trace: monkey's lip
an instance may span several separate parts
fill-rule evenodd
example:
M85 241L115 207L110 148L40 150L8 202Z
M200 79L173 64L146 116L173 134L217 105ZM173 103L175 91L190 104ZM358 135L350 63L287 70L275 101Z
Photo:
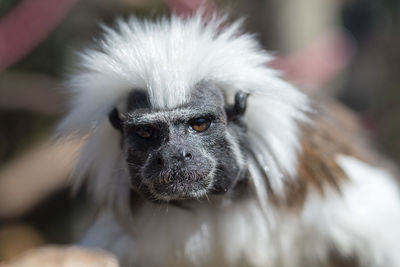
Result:
M179 181L196 182L200 182L208 177L205 174L204 177L200 176L197 176L194 178L187 179L187 178L183 176L179 176L179 178L178 178L175 176L163 176L156 180L155 184L165 184L165 185L173 183Z
M181 177L178 179L175 177L162 177L156 181L150 186L150 190L153 195L154 196L162 200L172 200L192 198L198 198L204 196L209 190L212 186L212 180L208 176L202 177L196 177L196 179L186 179Z

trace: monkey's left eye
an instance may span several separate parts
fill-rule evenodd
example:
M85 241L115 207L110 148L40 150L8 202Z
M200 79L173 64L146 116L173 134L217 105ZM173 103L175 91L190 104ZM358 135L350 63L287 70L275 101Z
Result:
M138 126L135 131L138 136L145 139L150 139L153 135L154 132L152 128L148 126Z
M212 122L208 119L204 118L197 118L190 122L190 124L191 128L197 132L202 132L206 131L209 127L211 123Z

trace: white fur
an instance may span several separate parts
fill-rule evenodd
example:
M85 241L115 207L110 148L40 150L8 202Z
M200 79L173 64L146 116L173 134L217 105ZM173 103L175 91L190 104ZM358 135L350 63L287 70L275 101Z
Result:
M334 233L335 240L343 250L352 247L356 252L362 253L364 261L370 261L374 262L374 266L400 266L400 232L399 228L400 222L400 188L394 177L389 173L381 169L369 165L354 158L345 156L341 156L337 159L341 166L349 176L353 185L344 188L341 200L337 199L333 199L329 206L336 210L335 211L333 222L342 227L342 229L337 229L338 233ZM345 236L348 232L352 232L352 240ZM335 205L344 205L343 209Z
M102 247L117 253L125 266L245 266L321 266L330 248L334 246L345 255L356 253L372 266L400 266L397 236L400 223L399 197L391 178L385 173L352 158L341 157L337 160L351 179L345 186L342 195L330 191L326 199L315 192L311 192L300 215L279 209L269 204L265 174L269 177L268 183L275 192L284 194L284 176L295 180L299 147L298 121L307 122L305 112L310 110L307 97L280 78L278 73L267 66L272 57L260 48L252 35L239 33L240 21L227 25L224 19L214 19L205 24L199 14L186 20L175 16L155 22L140 21L133 17L126 21L118 20L115 30L104 26L105 33L97 49L90 49L81 54L80 70L71 78L69 85L74 94L71 112L60 126L61 131L68 133L89 134L87 143L83 150L78 168L77 186L82 183L86 173L91 173L88 182L96 201L102 208L102 212L82 244ZM134 213L132 218L129 203L130 183L119 142L118 132L113 129L106 118L113 107L121 104L132 88L147 89L153 107L160 109L176 107L186 102L193 87L203 80L212 81L231 98L238 89L251 93L245 117L248 128L246 136L250 154L245 163L240 157L240 163L248 165L255 196L233 202L223 198L212 198L210 203L195 203L191 212L171 206L147 203ZM236 156L241 157L238 148L234 147ZM233 143L235 138L232 134L228 139Z
M371 166L355 158L338 154L337 161L351 180L346 184L342 185L341 194L328 189L324 200L319 194L309 195L303 214L304 223L313 227L313 234L318 240L313 241L316 246L315 254L325 257L326 247L334 245L338 252L345 256L358 256L363 266L384 266L389 267L400 266L400 232L399 228L400 222L400 194L399 187L392 175L376 167Z
M90 240L94 238L94 245L113 251L122 259L123 266L278 266L292 267L305 266L311 267L324 266L330 250L334 248L345 257L355 256L360 257L362 266L384 267L398 267L400 262L399 248L400 202L398 186L388 173L364 163L352 157L340 156L338 161L350 179L343 189L341 194L328 188L327 196L323 197L315 191L308 196L303 211L299 214L277 209L265 202L264 209L256 197L235 202L224 199L215 199L210 203L195 203L193 210L189 211L171 206L147 204L136 213L133 221L123 229L109 212L104 212L83 244L90 245Z

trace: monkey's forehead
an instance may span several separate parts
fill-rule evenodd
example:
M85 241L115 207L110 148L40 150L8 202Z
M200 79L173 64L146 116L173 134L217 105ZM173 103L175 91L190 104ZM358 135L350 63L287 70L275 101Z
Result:
M167 123L176 122L185 122L191 119L201 117L209 117L215 120L225 122L225 119L223 115L222 109L209 109L205 108L201 109L189 108L177 108L175 109L151 111L153 110L139 110L131 112L128 112L127 117L126 123L131 124L153 124L163 122Z
M196 84L190 90L190 94L183 103L180 103L175 106L169 108L177 108L185 105L193 107L198 105L202 106L206 105L211 106L213 105L217 107L224 104L224 97L227 95L212 81L201 81ZM149 108L158 109L158 106L154 106L150 99L150 96L146 90L142 89L132 89L127 98L127 105L126 109L128 111L140 108Z
M127 123L137 124L141 124L163 122L181 122L198 117L209 117L218 120L225 121L224 114L225 99L222 91L210 82L204 81L197 84L191 95L186 103L173 108L163 109L159 109L152 107L150 102L146 99L142 91L133 91L128 101L129 101L127 112Z

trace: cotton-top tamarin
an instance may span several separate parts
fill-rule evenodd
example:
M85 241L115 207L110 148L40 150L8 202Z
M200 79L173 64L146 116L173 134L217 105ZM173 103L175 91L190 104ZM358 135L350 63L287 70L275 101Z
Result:
M99 211L99 216L82 241L82 245L103 248L117 254L123 266L279 266L285 267L340 266L348 265L400 267L400 202L398 185L392 175L375 165L379 160L364 144L349 114L328 101L314 101L282 79L280 74L267 66L273 57L261 48L254 35L242 33L240 21L228 24L225 18L211 18L205 22L199 14L192 17L182 18L174 15L154 21L141 21L134 17L118 21L114 28L104 27L104 34L95 47L81 52L79 67L68 83L74 94L70 112L60 126L63 132L88 136L86 145L81 153L76 187L86 181Z

